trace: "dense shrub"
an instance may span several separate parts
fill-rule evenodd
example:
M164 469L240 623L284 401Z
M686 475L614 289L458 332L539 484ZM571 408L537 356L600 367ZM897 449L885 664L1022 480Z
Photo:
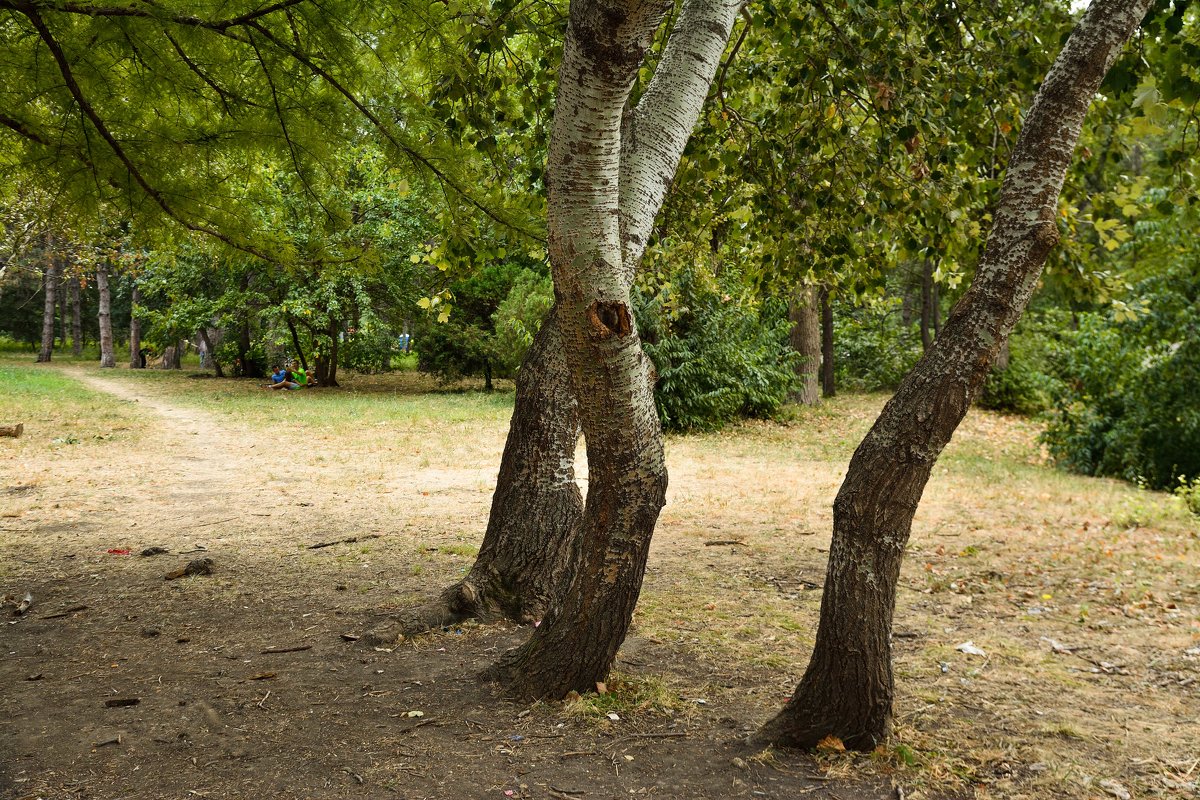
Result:
M1029 415L1039 414L1053 408L1054 398L1061 395L1063 388L1061 381L1051 374L1051 361L1057 346L1057 333L1065 322L1065 316L1057 315L1049 319L1026 317L1012 335L1009 342L1009 362L1006 369L993 371L989 374L978 402L981 407L993 410Z
M834 344L835 350L836 380L839 388L854 391L871 391L895 389L920 358L922 351L919 329L915 326L902 324L900 298L888 298L853 307L840 303L835 304Z
M1142 313L1115 320L1111 315L1083 314L1077 331L1065 334L1053 367L1066 386L1044 438L1053 456L1064 466L1087 474L1119 477L1159 489L1175 488L1181 479L1200 475L1200 303L1200 264L1173 269L1137 287Z
M654 397L663 426L673 430L713 430L742 417L768 418L777 414L797 385L794 363L798 357L787 344L789 325L785 305L775 301L760 301L747 295L724 292L714 279L687 271L652 298L640 298L636 305L637 323L646 350L659 374Z

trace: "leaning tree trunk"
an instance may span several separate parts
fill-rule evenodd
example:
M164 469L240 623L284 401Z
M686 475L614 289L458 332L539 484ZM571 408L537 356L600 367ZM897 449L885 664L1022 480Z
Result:
M653 368L642 349L630 309L630 287L657 211L701 107L741 2L694 0L686 2L650 85L628 118L622 114L646 52L668 6L636 0L575 0L570 7L547 172L549 195L549 246L564 355L587 444L589 483L576 562L564 591L525 645L506 654L490 673L518 697L561 697L573 690L589 691L605 678L629 625L640 590L651 537L665 497L667 479L661 432L652 394Z
M56 295L60 272L60 264L58 258L52 254L48 254L43 279L44 293L43 324L42 328L41 347L37 360L38 363L51 362L54 345L56 301Z
M115 358L113 348L113 338L111 320L111 296L108 279L108 264L101 260L97 266L97 287L99 295L99 310L98 314L100 347L100 367L105 368L115 368Z
M563 352L557 306L549 312L524 359L517 376L515 404L491 507L487 528L477 559L464 579L445 590L438 599L383 624L362 639L370 646L394 641L397 634L411 634L470 618L485 620L506 618L525 624L539 622L574 568L584 504L574 473L574 454L579 435L578 413Z
M1090 102L1108 68L1146 12L1151 0L1095 0L1082 18L1038 91L1012 156L990 234L969 291L953 310L943 331L890 400L855 453L834 505L834 530L813 657L788 706L762 729L759 740L809 748L828 735L838 736L849 747L865 750L875 747L888 733L894 690L890 640L898 577L914 514L934 464L984 382L994 358L1029 302L1048 254L1060 238L1055 213L1062 184Z
M138 316L138 306L141 301L140 288L134 283L131 295L130 336L130 369L141 369L145 367L145 360L141 352L141 322Z
M819 375L821 356L821 342L819 292L817 287L800 286L791 304L789 312L791 324L790 345L801 357L796 366L796 372L800 385L793 398L804 405L818 405L820 398Z
M821 315L821 371L822 392L825 398L835 397L836 393L834 346L834 322L829 287L823 286L820 293Z
M78 275L73 275L70 280L69 287L71 312L72 340L72 354L77 357L82 356L83 342L83 335L81 305L81 282Z

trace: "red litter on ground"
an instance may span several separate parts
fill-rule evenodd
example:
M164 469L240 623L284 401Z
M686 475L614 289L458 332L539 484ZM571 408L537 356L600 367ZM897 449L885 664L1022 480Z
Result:
M114 548L106 550L107 554L115 555L119 555L126 556L131 555L131 550L124 548Z

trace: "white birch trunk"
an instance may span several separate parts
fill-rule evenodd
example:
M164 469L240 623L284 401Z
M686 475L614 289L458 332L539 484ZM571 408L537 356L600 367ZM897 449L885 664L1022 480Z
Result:
M115 358L113 350L113 338L111 320L111 295L108 280L108 264L102 261L97 266L97 285L99 296L99 308L98 312L100 351L100 367L105 368L115 368Z

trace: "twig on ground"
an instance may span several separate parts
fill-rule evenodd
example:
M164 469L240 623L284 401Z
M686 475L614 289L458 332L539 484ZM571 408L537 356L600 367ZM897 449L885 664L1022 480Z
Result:
M307 549L319 549L345 543L353 543L377 538L381 538L381 534L366 534L368 535L354 536L343 539L319 543L308 546Z
M309 650L312 648L312 645L301 645L303 646L298 646L279 648L267 648L259 652L262 654L276 654L298 652Z

